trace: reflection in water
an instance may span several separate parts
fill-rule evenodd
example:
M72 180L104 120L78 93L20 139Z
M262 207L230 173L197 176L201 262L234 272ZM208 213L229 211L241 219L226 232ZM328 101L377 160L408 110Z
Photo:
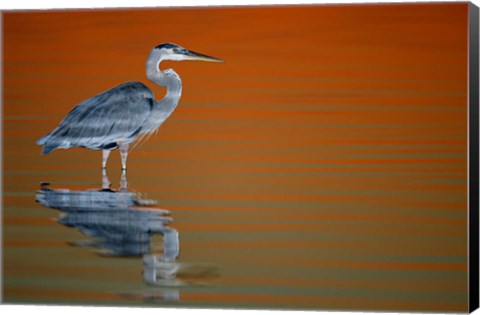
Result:
M185 263L171 262L164 260L163 255L144 255L144 281L149 284L160 286L168 286L197 285L204 285L209 284L204 280L219 277L219 271L217 265L206 263Z
M49 183L43 183L36 195L36 201L44 206L62 211L58 222L66 226L76 228L91 239L87 241L80 241L70 242L70 245L95 247L105 256L143 256L143 279L146 284L157 287L164 287L164 289L156 292L141 293L139 298L151 300L179 300L179 291L171 288L188 285L206 285L205 279L213 278L218 276L218 267L212 264L180 263L176 261L179 255L179 234L177 230L167 226L173 219L167 216L171 212L151 207L157 203L152 200L142 199L139 193L128 192L126 174L122 173L120 188L112 191L110 181L104 171L102 181L102 190L96 190L72 191L68 189L51 189ZM159 252L155 252L157 247L152 244L152 238L156 233L163 236L163 249ZM138 294L122 294L125 298L138 298Z
M114 256L138 256L151 252L151 240L154 233L171 235L171 229L164 226L174 220L167 216L170 211L144 207L154 205L154 201L141 199L138 194L126 191L126 180L124 176L120 190L115 191L105 187L105 183L109 183L108 178L104 173L103 180L103 190L71 191L67 189L54 190L43 184L35 199L44 206L60 210L64 213L59 217L58 222L66 226L76 228L93 240L86 242L73 242L74 245L98 247L103 254ZM175 230L176 237L164 237L164 244L173 260L178 256L179 250L178 234Z

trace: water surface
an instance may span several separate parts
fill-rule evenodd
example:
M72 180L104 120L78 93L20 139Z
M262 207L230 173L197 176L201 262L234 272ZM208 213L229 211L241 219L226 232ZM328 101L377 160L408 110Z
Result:
M264 308L453 311L467 311L467 3L454 4L155 10L142 10L5 13L4 24L3 188L4 300L9 303L101 304ZM163 68L173 67L183 78L184 92L178 109L153 137L133 151L129 157L128 188L117 192L102 192L101 153L82 149L62 150L43 157L34 141L55 127L72 106L123 81L146 81L144 65L149 49L166 40L226 60L224 64L166 62ZM112 190L119 190L121 179L119 155L115 151L107 168ZM59 192L62 209L53 209L35 201L41 194ZM159 98L165 91L149 84ZM154 200L156 205L142 203L137 200ZM41 190L40 182L52 183Z

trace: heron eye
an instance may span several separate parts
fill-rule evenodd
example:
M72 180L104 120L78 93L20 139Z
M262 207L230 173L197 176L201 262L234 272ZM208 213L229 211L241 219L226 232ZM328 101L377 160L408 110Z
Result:
M180 52L179 51L179 49L177 48L173 48L173 52L176 53Z

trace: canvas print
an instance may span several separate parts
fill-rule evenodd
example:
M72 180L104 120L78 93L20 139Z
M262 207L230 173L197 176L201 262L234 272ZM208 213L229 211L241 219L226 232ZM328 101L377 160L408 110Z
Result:
M453 312L469 312L478 306L478 7L468 2L446 3L318 5L21 11L2 11L3 61L2 137L3 175L2 207L3 303L266 309Z

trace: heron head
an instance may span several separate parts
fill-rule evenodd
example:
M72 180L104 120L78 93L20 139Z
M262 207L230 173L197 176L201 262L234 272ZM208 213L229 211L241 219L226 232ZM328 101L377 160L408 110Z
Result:
M172 60L176 61L189 60L194 60L212 62L223 62L223 60L188 50L178 45L170 43L164 43L155 47L154 50L160 52L162 60Z

